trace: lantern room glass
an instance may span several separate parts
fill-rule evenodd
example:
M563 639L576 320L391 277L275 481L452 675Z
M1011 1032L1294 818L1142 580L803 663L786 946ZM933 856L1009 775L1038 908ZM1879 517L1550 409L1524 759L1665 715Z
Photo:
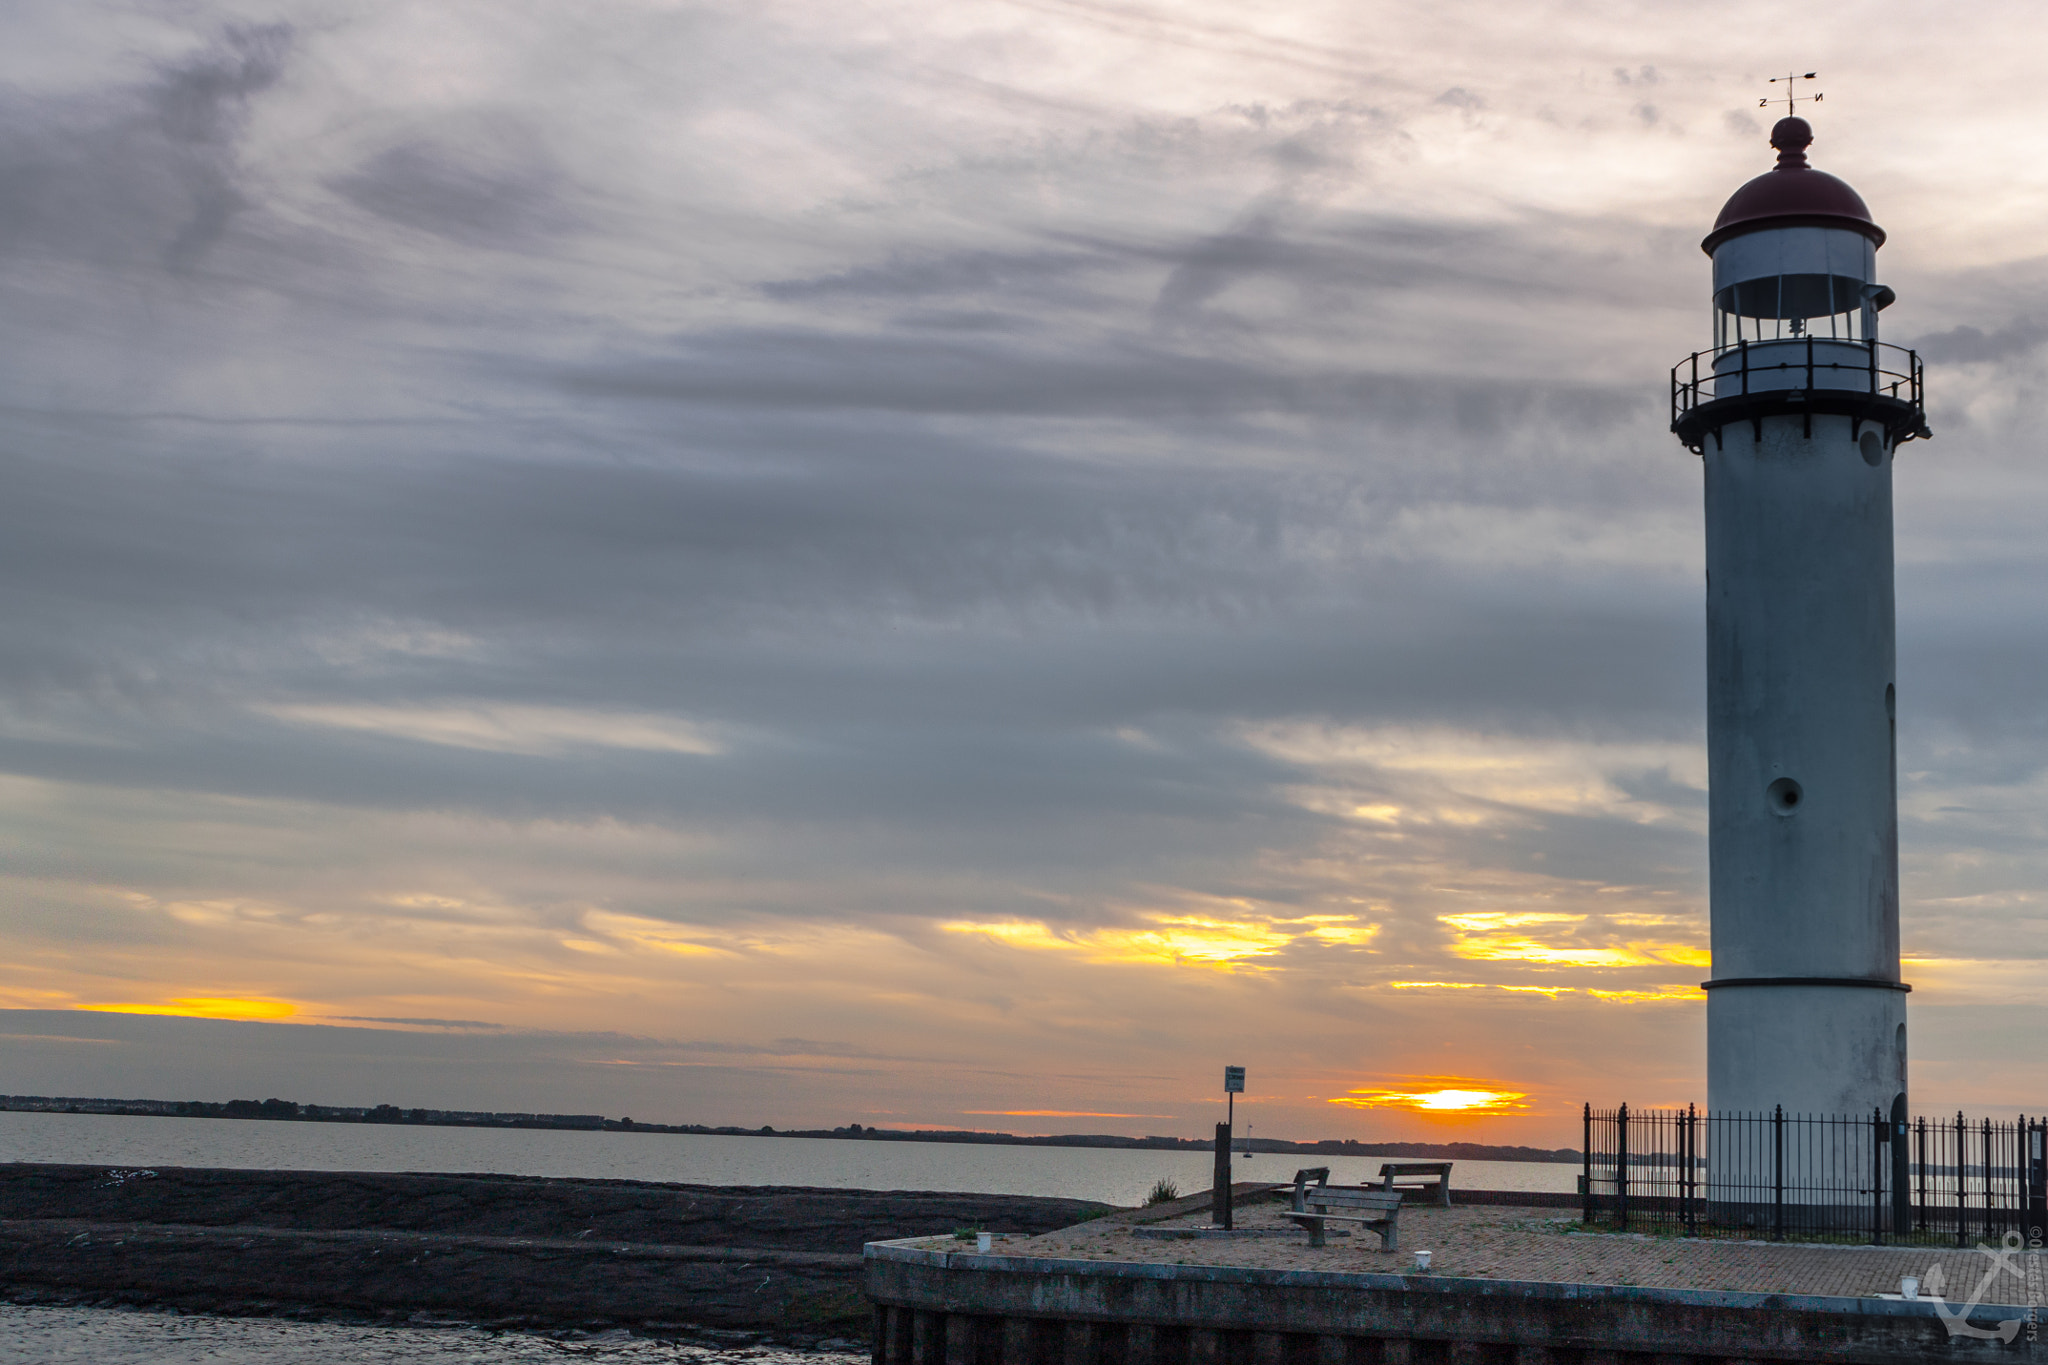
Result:
M1760 342L1806 339L1861 341L1876 339L1876 289L1853 277L1825 274L1784 274L1745 281L1722 288L1715 296L1715 347L1732 347L1743 341Z

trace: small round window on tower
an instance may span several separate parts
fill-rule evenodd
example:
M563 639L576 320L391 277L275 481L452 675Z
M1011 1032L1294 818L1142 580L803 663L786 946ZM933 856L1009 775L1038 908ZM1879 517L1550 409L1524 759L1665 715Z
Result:
M1797 782L1788 777L1781 777L1772 782L1766 789L1767 801L1773 811L1782 816L1788 816L1797 812L1803 800L1803 790Z
M1859 449L1862 457L1866 464L1875 467L1881 464L1884 456L1884 443L1882 435L1874 430L1865 430L1859 440Z

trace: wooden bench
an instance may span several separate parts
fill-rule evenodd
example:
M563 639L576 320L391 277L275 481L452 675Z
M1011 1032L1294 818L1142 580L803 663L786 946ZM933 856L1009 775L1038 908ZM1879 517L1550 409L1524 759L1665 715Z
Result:
M1397 1219L1402 1196L1397 1192L1370 1188L1329 1187L1327 1167L1298 1170L1293 1187L1291 1207L1285 1217L1308 1230L1310 1247L1326 1246L1325 1225L1331 1222L1352 1222L1378 1233L1382 1250L1398 1250Z
M1451 1207L1449 1192L1450 1175L1454 1162L1403 1162L1383 1163L1380 1168L1382 1188L1389 1191L1410 1190L1434 1194L1436 1203L1443 1207Z

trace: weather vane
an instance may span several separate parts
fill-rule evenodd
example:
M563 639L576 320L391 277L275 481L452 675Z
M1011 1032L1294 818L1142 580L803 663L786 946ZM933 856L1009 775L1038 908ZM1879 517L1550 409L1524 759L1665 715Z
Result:
M1784 77L1770 77L1770 83L1786 83L1788 87L1787 92L1782 96L1768 96L1759 100L1759 107L1766 107L1777 99L1782 98L1787 105L1787 117L1792 116L1796 111L1794 106L1801 101L1820 102L1823 98L1822 93L1817 92L1809 96L1796 96L1796 83L1800 80L1815 80L1818 73L1810 71L1802 74L1789 74Z

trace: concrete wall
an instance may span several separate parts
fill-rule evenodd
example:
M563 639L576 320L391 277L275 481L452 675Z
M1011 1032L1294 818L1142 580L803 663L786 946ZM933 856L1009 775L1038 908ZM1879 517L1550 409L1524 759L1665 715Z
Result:
M1899 981L1891 452L1861 441L1850 417L1782 415L1729 425L1705 446L1712 946L1714 979L1841 978ZM1709 993L1709 1105L1712 1110L1865 1113L1888 1108L1901 1089L1895 1046L1905 1010L1898 992L1863 988L1730 988Z
M875 1306L875 1365L1422 1365L1426 1362L1514 1365L1722 1365L1769 1361L1827 1361L1885 1365L1946 1359L2048 1361L2048 1349L2022 1335L2011 1344L1950 1339L1930 1303L1448 1278L1119 1263L969 1255L874 1243L867 1250L864 1285ZM2025 1312L1984 1309L1986 1318Z
M1905 1026L1906 996L1901 992L1862 988L1736 986L1708 992L1708 1096L1712 1111L1767 1112L1773 1104L1783 1104L1786 1112L1867 1117L1875 1105L1889 1116L1891 1096L1904 1090L1897 1055L1898 1030Z

